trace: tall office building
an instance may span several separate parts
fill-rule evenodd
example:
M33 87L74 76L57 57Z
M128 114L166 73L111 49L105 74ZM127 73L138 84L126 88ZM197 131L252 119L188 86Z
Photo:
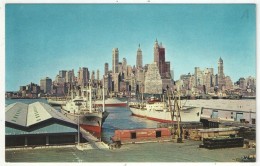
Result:
M161 78L170 78L170 62L166 62L165 59L165 49L162 44L162 42L159 46L157 39L156 39L154 47L154 62L156 63L159 70L159 72L161 76Z
M84 67L83 68L79 68L78 75L78 85L82 86L83 87L87 85L89 79L88 68Z
M133 66L129 65L127 67L127 76L129 79L132 73L132 67Z
M142 68L142 62L143 64L142 59L142 51L140 47L140 43L139 46L139 47L137 51L136 64L136 68L138 69Z
M64 70L60 70L59 72L59 76L62 78L65 78L66 76L66 72L68 71Z
M74 83L75 77L74 73L74 69L71 70L67 71L66 70L66 74L65 81L68 83Z
M93 82L95 79L95 72L96 71L92 70L91 79Z
M166 66L164 66L165 72L165 77L167 78L171 78L170 66L170 62L168 61L166 61L164 65Z
M97 70L97 74L96 72L97 77L97 81L99 81L99 73L100 75L98 68Z
M221 90L224 85L225 87L225 81L224 70L223 61L221 57L220 58L218 62L218 86L220 90Z
M171 79L174 80L174 70L172 70L174 69L170 70L171 75Z
M114 48L112 51L112 73L118 73L118 68L119 56L119 52L118 48Z
M148 66L148 70L145 75L145 88L144 93L155 94L162 94L162 81L161 77L159 73L159 68L158 70L157 64L153 63L155 64L151 64Z
M122 69L124 73L126 72L127 68L127 62L126 58L123 58L122 63Z
M107 75L109 71L109 65L110 64L106 63L104 65L104 75Z
M52 79L51 79L48 77L41 79L40 82L40 89L45 93L49 93L50 95L51 91L52 83Z
M118 72L116 73L122 73L123 71L123 67L122 62L118 62Z
M195 81L195 87L202 86L204 84L203 79L204 81L203 77L203 73L202 69L201 71L199 67L195 67L195 73L194 71Z

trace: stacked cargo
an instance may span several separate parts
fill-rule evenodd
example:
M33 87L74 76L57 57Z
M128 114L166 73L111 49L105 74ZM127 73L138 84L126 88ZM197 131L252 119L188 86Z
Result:
M199 134L198 129L193 129L189 131L189 137L190 139L198 141L201 140L201 136Z
M203 140L203 144L199 147L210 149L222 148L239 147L243 147L244 139L245 138L232 136L230 137L224 137L208 138L204 138Z

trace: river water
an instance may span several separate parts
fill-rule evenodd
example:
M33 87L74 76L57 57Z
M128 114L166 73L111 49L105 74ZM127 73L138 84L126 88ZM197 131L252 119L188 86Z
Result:
M200 148L198 148L201 143L200 141L193 141L187 140L180 144L173 142L156 143L138 144L134 144L124 145L119 149L110 150L106 149L96 149L80 151L74 147L60 148L37 149L17 150L6 150L5 155L6 162L234 162L238 158L246 155L255 154L255 149L232 148L211 150ZM131 115L129 108L119 107L111 107L106 110L110 113L103 125L102 139L106 142L110 142L110 137L114 135L114 130L119 129L144 128L153 128L157 126L157 122L137 117ZM44 99L14 99L10 100L6 100L5 104L7 105L16 102L32 103L38 101L46 103L48 102Z

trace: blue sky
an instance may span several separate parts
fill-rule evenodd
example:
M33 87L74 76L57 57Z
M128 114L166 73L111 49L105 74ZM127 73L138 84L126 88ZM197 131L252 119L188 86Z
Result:
M26 85L32 82L39 84L41 78L48 76L54 79L59 70L67 70L74 69L76 75L79 67L87 67L91 70L100 70L103 75L104 63L108 61L111 70L112 58L112 48L118 48L120 62L125 57L129 65L135 65L136 59L136 53L140 42L143 53L143 64L153 63L153 46L156 38L163 44L166 50L166 60L171 62L171 66L174 70L174 76L177 80L181 74L194 73L194 67L198 66L203 69L207 67L213 67L215 75L217 72L217 63L220 56L224 62L224 73L230 76L232 81L236 81L241 77L256 76L256 6L248 4L216 5L204 5L200 4L194 5L176 5L171 4L133 5L106 4L98 5L91 4L85 5L81 4L73 5L50 4L46 5L18 4L7 4L5 12L6 22L6 38L5 42L6 52L5 63L6 81L5 79L6 90L18 90L20 85Z

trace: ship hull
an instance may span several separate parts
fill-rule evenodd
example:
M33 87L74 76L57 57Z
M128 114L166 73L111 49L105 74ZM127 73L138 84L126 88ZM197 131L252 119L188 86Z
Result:
M109 104L105 104L106 107L126 107L127 105L127 103L113 103ZM104 106L101 104L95 104L95 106L100 107Z
M99 138L101 137L102 127L103 124L109 113L107 111L103 112L97 112L81 114L78 117L78 114L68 113L69 112L64 109L61 109L61 112L66 116L72 120L76 123L78 123L79 121L80 127L94 135L95 137Z
M52 105L53 106L59 106L66 105L67 101L63 100L47 100L48 104Z
M128 105L127 101L121 101L117 99L113 99L115 98L111 99L106 99L105 102L105 106L108 107L127 107ZM95 101L94 104L94 105L98 107L102 107L103 105L103 101L101 100L97 100L99 101Z
M164 123L169 123L173 121L177 121L176 117L172 118L174 119L172 121L171 114L169 111L161 111L149 110L149 111L145 109L133 108L130 107L130 109L132 113L132 115L139 117L146 118L150 120L156 121ZM193 109L188 109L184 111L183 110L180 112L181 122L199 122L200 120L201 109L199 108L191 108Z

